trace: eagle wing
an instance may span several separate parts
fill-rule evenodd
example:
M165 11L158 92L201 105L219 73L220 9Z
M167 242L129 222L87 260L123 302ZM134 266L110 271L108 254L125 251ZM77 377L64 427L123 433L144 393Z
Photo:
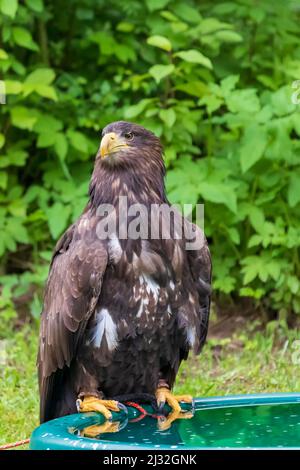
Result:
M195 286L199 304L198 317L199 328L197 328L199 333L198 340L196 343L197 346L195 352L198 354L201 350L205 342L208 330L209 316L210 311L211 291L212 266L210 253L207 241L202 230L194 224L190 224L192 227L193 233L196 233L200 246L194 250L187 250L188 261L191 273Z
M52 408L54 406L56 393L61 386L61 373L65 366L69 367L75 355L89 319L94 310L100 294L103 276L105 272L107 263L107 252L103 244L96 236L96 232L85 228L91 222L85 214L83 226L85 227L84 233L80 233L80 222L70 227L58 242L53 256L45 291L44 304L41 320L40 338L38 358L38 364L40 395L40 418L42 422L51 418Z

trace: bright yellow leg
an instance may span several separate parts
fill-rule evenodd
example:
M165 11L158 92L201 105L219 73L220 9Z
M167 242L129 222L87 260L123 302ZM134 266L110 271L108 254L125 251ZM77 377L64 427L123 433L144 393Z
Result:
M93 396L84 396L83 400L81 398L77 400L77 408L79 412L93 412L93 411L101 413L107 421L112 419L112 415L111 411L119 412L120 410L119 406L117 401L100 399Z
M158 420L158 426L160 430L165 430L169 429L174 421L178 419L191 419L193 416L193 412L189 411L182 411L180 404L180 402L189 403L193 403L193 398L189 395L175 395L166 387L158 387L156 391L156 396L158 407L161 408L167 403L170 406L172 410L166 418Z
M171 407L173 411L182 411L179 402L192 403L193 399L191 395L175 395L166 387L159 387L156 391L156 397L159 408L163 407L166 402Z

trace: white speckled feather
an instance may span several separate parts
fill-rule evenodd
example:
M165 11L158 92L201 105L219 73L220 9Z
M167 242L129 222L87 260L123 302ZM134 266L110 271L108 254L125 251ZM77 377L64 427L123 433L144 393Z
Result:
M118 339L117 330L116 326L112 319L112 318L107 309L103 308L96 314L96 321L97 323L92 332L91 342L93 343L95 347L100 348L100 346L104 337L106 338L107 345L109 350L111 351L115 349L118 343Z

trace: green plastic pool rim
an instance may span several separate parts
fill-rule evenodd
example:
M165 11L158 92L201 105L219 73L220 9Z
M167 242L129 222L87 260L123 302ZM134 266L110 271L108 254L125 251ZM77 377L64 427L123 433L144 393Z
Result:
M30 449L35 450L137 450L179 450L192 450L198 449L205 450L220 449L220 446L214 446L204 447L162 445L156 446L148 445L143 442L113 441L89 438L78 435L73 432L95 424L100 424L104 422L103 416L95 413L85 413L81 414L75 414L55 419L41 425L33 431L30 442ZM276 393L272 394L260 394L238 395L211 397L195 398L195 410L214 410L218 408L222 408L229 409L233 407L242 407L266 405L275 405L300 404L300 393ZM128 420L136 417L140 414L135 408L128 407ZM118 413L113 413L113 420L120 420L120 414ZM269 446L257 447L261 450L272 449L275 447ZM300 449L300 439L299 446L288 447L288 449ZM241 449L250 447L225 447L232 449ZM145 406L146 410L150 412L152 411L149 406Z

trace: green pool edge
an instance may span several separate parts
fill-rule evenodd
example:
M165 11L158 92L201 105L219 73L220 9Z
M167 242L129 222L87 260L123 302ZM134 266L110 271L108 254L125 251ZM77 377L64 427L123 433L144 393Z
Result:
M138 450L154 450L153 445L145 445L145 443L134 443L134 445L124 442L102 441L98 439L86 438L69 432L69 430L83 429L94 424L101 424L104 420L103 416L95 413L85 413L83 414L75 414L55 419L41 425L33 431L30 441L30 449L33 450ZM195 398L195 410L203 410L221 408L227 408L243 406L294 404L300 403L300 393L274 393L270 394L235 395L211 397L203 397ZM205 450L207 449L212 450L219 447L200 447L182 446L179 450L194 450L198 449ZM128 408L128 420L137 417L139 413L133 408ZM172 450L172 445L161 445L157 450ZM113 420L120 420L119 413L113 413ZM272 447L261 447L258 449L272 449ZM146 410L151 412L150 406L145 406ZM300 449L300 442L298 447L293 447L293 449Z

